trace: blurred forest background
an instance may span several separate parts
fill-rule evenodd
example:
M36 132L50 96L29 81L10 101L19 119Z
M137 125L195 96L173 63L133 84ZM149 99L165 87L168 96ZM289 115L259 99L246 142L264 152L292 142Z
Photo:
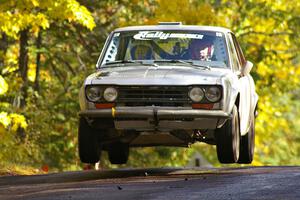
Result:
M300 164L300 24L300 0L194 0L67 0L0 0L0 169L21 168L29 167L34 169L49 168L53 171L81 169L81 165L77 154L78 92L85 76L95 70L95 64L107 36L114 28L131 25L154 24L160 21L181 21L185 24L225 26L235 32L247 58L255 64L252 74L256 80L257 91L260 95L259 106L259 114L256 125L256 149L253 165L295 165ZM138 167L161 166L184 166L193 152L200 151L212 164L218 165L214 146L203 144L194 144L191 149L171 148L157 148L133 149L127 166ZM111 167L106 160L101 163L106 167Z

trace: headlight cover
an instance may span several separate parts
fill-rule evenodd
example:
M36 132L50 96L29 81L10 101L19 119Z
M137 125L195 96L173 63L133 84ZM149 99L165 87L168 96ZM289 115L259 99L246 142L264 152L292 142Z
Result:
M189 94L190 99L194 102L199 102L203 99L204 95L204 93L202 89L198 87L195 87L190 90L188 96Z
M205 92L205 96L209 101L214 103L215 102L219 101L221 97L221 92L220 88L215 86L210 86L212 87L207 88Z
M118 92L116 88L110 87L109 87L105 89L104 92L103 96L106 101L111 102L112 102L116 100L118 96Z
M91 86L93 87L88 87L86 90L86 97L87 97L89 101L95 102L100 100L102 95L102 92L100 88L96 86Z

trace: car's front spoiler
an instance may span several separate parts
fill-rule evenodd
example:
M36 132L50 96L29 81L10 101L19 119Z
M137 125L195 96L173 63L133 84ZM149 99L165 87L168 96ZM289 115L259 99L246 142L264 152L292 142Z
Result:
M146 118L166 119L175 118L210 118L227 119L231 118L231 114L225 112L221 110L202 110L190 109L174 107L175 108L169 107L114 107L116 108L108 109L86 110L79 113L80 116L88 117L95 118L93 117L102 118Z

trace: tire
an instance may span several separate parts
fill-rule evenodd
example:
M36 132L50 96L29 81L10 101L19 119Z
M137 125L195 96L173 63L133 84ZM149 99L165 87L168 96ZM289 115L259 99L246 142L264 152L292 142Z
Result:
M108 151L109 161L110 159L111 164L126 164L128 160L129 154L129 148L128 144L117 142L119 143L114 143L109 146Z
M85 118L81 117L80 117L79 121L78 136L78 147L79 155L81 162L93 164L98 162L100 159L100 155L101 151L96 130L91 127L90 126L87 122Z
M215 130L215 135L217 150L217 154L219 162L224 164L235 163L237 162L239 158L240 142L240 135L239 118L237 108L238 107L234 106L232 112L232 118L226 121L224 125L220 128Z
M241 137L240 152L240 156L238 162L238 163L245 164L249 164L252 162L254 154L255 142L255 118L253 114L251 121L251 124L248 132L246 135Z

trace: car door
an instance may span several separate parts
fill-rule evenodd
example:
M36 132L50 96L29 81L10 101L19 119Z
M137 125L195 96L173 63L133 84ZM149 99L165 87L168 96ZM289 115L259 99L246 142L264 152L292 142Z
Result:
M241 136L245 135L248 131L250 123L251 118L250 117L251 103L252 105L251 98L251 80L253 81L252 77L248 74L242 74L242 68L245 67L245 66L247 62L237 41L234 35L235 34L229 33L229 42L233 49L232 52L232 62L234 67L235 65L235 73L238 77L239 81L239 108L240 124Z

